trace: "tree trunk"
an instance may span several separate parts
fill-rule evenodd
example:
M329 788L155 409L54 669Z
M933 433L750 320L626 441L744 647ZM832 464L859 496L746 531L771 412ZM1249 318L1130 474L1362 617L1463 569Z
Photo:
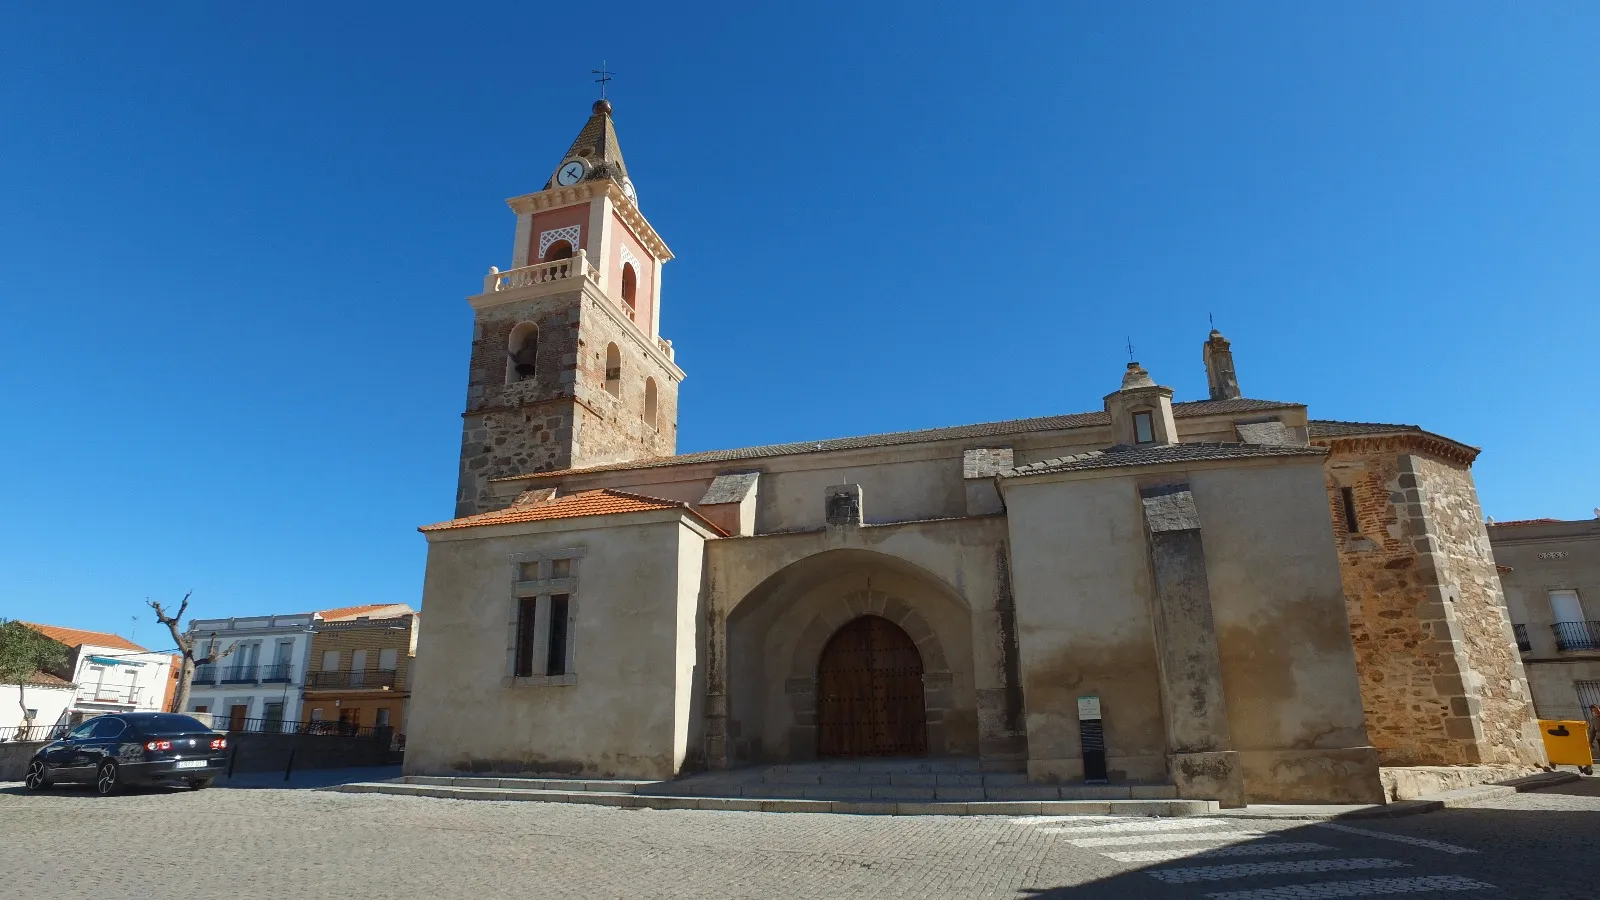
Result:
M22 713L21 726L16 739L21 740L29 736L27 733L30 729L31 721L27 714L28 710L26 706L24 692L26 679L19 679L17 684L19 691L19 705Z
M175 691L170 712L178 713L186 711L195 669L193 660L188 652L184 652L182 659L177 687Z

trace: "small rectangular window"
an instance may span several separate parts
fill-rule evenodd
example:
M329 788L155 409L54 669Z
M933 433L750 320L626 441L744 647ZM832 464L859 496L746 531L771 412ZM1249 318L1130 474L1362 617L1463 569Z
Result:
M519 599L517 627L515 675L519 677L529 677L535 674L533 670L534 660L534 648L536 628L536 611L537 603L535 597L525 597Z
M565 578L570 577L571 571L571 559L555 559L551 561L551 578Z
M1133 420L1135 436L1135 442L1139 444L1150 443L1154 441L1153 428L1153 418L1151 413L1147 411L1141 411L1133 413Z
M1361 534L1356 512L1356 505L1352 487L1341 487L1340 492L1346 530L1348 534L1355 535Z
M328 650L324 652L322 659L322 671L327 672L335 672L339 670L341 658L341 652L337 650Z
M393 648L379 650L379 657L378 668L383 671L395 671L397 664L397 650Z
M567 595L554 595L549 598L550 610L548 660L546 675L565 675L567 670L566 657L568 614L569 604Z

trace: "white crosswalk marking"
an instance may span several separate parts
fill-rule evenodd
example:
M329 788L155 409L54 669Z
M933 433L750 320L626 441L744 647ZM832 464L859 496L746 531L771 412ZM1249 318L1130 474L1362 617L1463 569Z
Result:
M1335 823L1317 823L1316 827L1324 828L1362 836L1408 844L1451 854L1461 854L1476 853L1476 850L1431 840L1354 827Z
M1043 832L1057 834L1101 834L1124 833L1146 833L1211 828L1219 826L1225 827L1232 824L1221 820L1198 818L1178 818L1174 819L1155 819L1126 821L1117 823L1076 826L1048 826L1038 829Z
M1328 845L1312 842L1255 842L1230 846L1206 848L1169 848L1153 850L1102 852L1107 857L1120 862L1141 863L1170 862L1180 860L1252 856L1284 855L1325 851L1335 849Z
M1172 843L1198 841L1240 841L1260 839L1266 837L1259 831L1232 831L1230 832L1204 832L1149 834L1130 833L1116 836L1100 837L1068 838L1067 843L1083 848L1140 845L1159 843Z
M1320 882L1282 887L1210 893L1204 895L1211 900L1328 900L1336 898L1433 891L1460 891L1494 889L1492 885L1460 876L1444 875L1403 878L1369 879L1356 881Z
M1407 863L1385 858L1359 858L1355 859L1330 859L1224 864L1219 865L1163 869L1148 872L1152 877L1170 884L1179 884L1203 881L1212 881L1272 874L1294 874L1405 867Z

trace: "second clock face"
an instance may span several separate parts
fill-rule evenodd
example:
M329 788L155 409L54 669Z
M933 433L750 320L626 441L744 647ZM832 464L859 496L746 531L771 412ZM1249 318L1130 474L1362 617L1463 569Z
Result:
M636 202L636 194L631 180L624 178L622 182L622 190L625 196L631 201Z
M556 183L562 186L569 186L575 184L582 179L586 171L584 163L578 160L573 160L562 164L556 175Z

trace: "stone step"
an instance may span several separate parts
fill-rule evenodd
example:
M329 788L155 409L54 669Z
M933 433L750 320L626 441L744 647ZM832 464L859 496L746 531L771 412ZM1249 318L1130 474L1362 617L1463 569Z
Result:
M914 787L957 787L1019 786L1028 784L1026 775L1021 773L935 772L887 770L883 771L787 771L773 772L769 770L760 777L763 783L779 785L825 785L858 787L891 785Z
M498 777L480 776L404 776L400 782L416 785L489 789L507 788L512 789L630 793L640 788L664 783L660 782L616 779L575 779Z
M1190 816L1214 814L1218 811L1217 801L1185 800L987 800L983 801L937 800L847 799L730 797L639 794L621 791L560 790L490 787L488 781L543 781L538 779L483 779L463 778L456 781L475 782L476 786L444 785L398 782L359 782L333 786L322 790L349 793L373 793L446 799L575 803L631 808L901 815L981 815Z
M897 758L841 760L837 761L779 764L764 766L767 773L877 772L926 773L978 773L984 770L982 761L976 758L955 757L939 759L905 759Z

